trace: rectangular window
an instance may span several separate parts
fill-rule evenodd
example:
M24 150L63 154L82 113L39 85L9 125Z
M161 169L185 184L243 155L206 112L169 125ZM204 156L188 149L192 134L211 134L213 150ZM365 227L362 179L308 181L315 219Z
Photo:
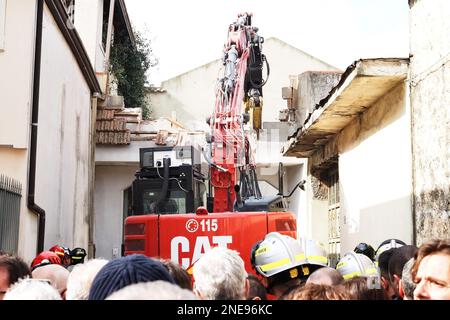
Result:
M69 18L69 22L73 25L74 25L75 11L75 0L63 0L62 2L65 7L67 14Z
M328 177L329 179L329 194L328 221L329 231L328 229L329 247L329 254L330 266L335 267L340 258L340 225L339 221L340 207L339 184L339 175L338 171L336 166L336 168L330 169Z
M6 1L8 0L0 0L0 52L4 51L5 47L5 34L6 16Z

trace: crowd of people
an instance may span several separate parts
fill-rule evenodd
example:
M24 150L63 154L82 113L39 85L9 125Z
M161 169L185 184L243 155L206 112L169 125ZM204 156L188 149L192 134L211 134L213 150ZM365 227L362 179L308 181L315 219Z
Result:
M407 244L397 239L389 239L381 243L376 250L367 243L361 243L341 258L335 267L330 266L324 249L317 242L310 240L299 240L273 231L253 246L251 253L252 274L247 272L244 262L238 252L226 248L216 247L205 253L194 265L190 274L174 261L152 258L137 254L126 256L109 261L104 259L85 259L86 251L80 247L72 250L61 246L55 246L39 254L29 265L16 255L0 252L0 300L204 300L397 300L450 300L450 239L429 241L418 247Z

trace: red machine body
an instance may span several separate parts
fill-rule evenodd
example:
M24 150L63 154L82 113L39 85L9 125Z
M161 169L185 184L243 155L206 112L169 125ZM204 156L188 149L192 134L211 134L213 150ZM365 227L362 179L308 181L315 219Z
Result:
M229 213L161 215L145 215L128 217L125 228L125 254L142 254L152 257L158 257L169 259L182 265L185 269L190 270L192 266L200 257L205 252L216 246L223 246L238 251L244 261L247 272L253 272L250 263L250 255L252 247L256 242L264 238L267 233L276 231L296 238L296 222L291 213L285 212L244 212L234 213Z
M209 122L211 130L204 156L210 166L209 177L211 212L182 198L180 189L197 199L196 187L189 188L189 180L182 180L191 174L179 173L181 169L173 168L175 163L186 161L193 167L193 161L181 158L192 153L165 151L170 159L156 149L141 153L141 174L137 173L133 191L143 193L133 195L138 212L126 219L124 233L124 254L144 254L148 256L170 259L178 263L188 270L206 252L217 245L236 250L240 253L248 272L253 272L250 261L251 249L256 242L263 239L266 234L276 231L296 238L296 219L292 213L286 212L282 196L262 197L257 181L254 158L251 147L252 135L261 129L262 87L265 83L262 78L263 61L267 62L261 52L261 45L264 39L256 34L258 29L251 26L251 15L243 14L229 28L228 38L225 44L223 54L224 75L218 82L214 110ZM149 188L151 184L162 180L166 181L162 186ZM172 200L172 208L178 206L178 211L172 211L165 204ZM179 210L182 203L188 203L186 211ZM141 205L145 199L152 199L150 205ZM188 168L181 163L180 168ZM176 193L178 198L174 201ZM162 173L164 166L164 178Z

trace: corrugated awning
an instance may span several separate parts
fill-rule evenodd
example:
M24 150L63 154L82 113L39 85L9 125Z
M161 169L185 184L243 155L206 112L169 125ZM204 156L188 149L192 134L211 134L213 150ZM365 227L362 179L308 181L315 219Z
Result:
M409 59L401 58L380 58L378 59L364 59L357 61L348 68L342 76L341 80L330 92L330 94L317 105L315 110L309 115L304 124L289 141L282 151L284 156L309 157L318 149L324 145L350 123L358 114L363 113L367 110L379 99L401 82L407 79Z

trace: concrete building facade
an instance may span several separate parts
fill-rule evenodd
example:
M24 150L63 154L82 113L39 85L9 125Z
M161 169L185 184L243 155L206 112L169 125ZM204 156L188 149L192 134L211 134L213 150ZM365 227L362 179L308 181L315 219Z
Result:
M450 44L448 40L450 33L450 22L447 15L450 10L450 3L444 0L432 1L424 1L410 0L410 41L411 63L410 71L411 85L412 134L413 142L413 165L414 187L413 212L416 231L416 243L420 244L433 238L448 238L450 234L450 112L449 106L450 102Z
M375 247L384 240L390 238L397 238L409 243L413 242L412 199L412 168L410 108L409 110L408 59L370 59L356 62L346 70L339 82L330 92L309 114L304 123L297 131L285 148L285 155L289 155L308 158L308 200L311 219L309 221L312 237L319 241L328 243L328 252L335 263L340 254L352 250L360 242L366 242ZM298 92L309 92L300 87Z
M102 93L79 36L67 25L71 18L69 8L59 1L33 1L29 0L13 1L3 0L0 4L0 30L2 46L0 52L0 114L0 172L22 184L22 193L19 216L19 234L16 252L30 262L37 252L58 244L70 247L78 246L87 248L89 240L89 197L92 154L92 109L96 102L94 95Z

